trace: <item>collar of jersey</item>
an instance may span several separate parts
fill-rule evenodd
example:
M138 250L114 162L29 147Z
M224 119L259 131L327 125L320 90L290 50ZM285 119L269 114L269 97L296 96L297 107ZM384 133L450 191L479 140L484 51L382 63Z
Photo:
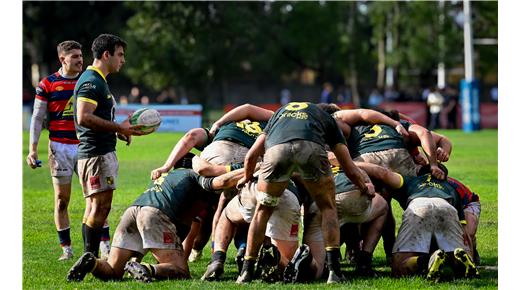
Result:
M87 67L87 70L93 70L95 71L102 76L102 77L105 81L105 83L106 81L107 83L106 78L102 72L98 68L91 65Z

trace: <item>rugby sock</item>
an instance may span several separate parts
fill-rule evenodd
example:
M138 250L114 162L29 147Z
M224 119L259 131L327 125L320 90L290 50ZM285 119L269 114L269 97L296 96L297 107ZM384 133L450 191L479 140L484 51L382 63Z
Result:
M151 264L143 262L141 262L141 266L142 265L147 268L149 272L151 277L155 277L156 271L155 266Z
M254 266L256 262L257 258L256 257L246 256L245 256L243 265L242 270L242 272L247 271L245 270L249 271L249 273L253 274L254 272Z
M99 245L101 238L102 227L97 228L93 228L85 224L85 238L84 251L93 253L98 259L99 255Z
M326 247L326 262L328 269L333 271L337 274L341 274L340 263L340 251L339 247Z
M107 226L102 228L101 237L101 241L110 241L110 239L109 226Z
M417 261L418 272L421 273L426 273L428 269L429 257L429 255L425 254L418 256L416 261Z
M84 223L82 223L82 235L83 243L85 246L86 242L86 224Z
M211 261L218 261L225 262L226 258L226 252L217 250L212 254Z
M60 244L61 247L70 246L71 244L70 231L70 227L65 229L59 230L57 231Z

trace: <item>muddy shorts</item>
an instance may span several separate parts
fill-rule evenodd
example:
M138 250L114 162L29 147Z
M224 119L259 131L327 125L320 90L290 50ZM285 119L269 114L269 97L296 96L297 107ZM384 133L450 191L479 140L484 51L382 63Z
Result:
M230 141L224 140L218 140L211 143L201 152L200 157L205 160L214 164L222 165L232 163L237 163L244 162L245 156L249 149L246 147Z
M268 221L265 235L275 239L289 241L297 241L301 218L300 207L297 197L290 191L286 189L280 198L279 203ZM256 210L257 201L256 196L258 192L256 189L256 183L249 182L241 191L239 195L235 196L226 207L224 210L224 214L232 221L239 215L248 223L250 223Z
M264 180L269 183L272 182L281 182L288 181L294 171L298 172L306 180L318 181L321 177L332 175L331 167L324 147L314 142L302 140L294 140L286 143L275 145L267 149L264 155L264 159L260 169L260 179Z
M182 242L178 236L176 227L172 222L167 215L157 208L145 206L130 206L124 213L116 229L111 246L138 252L144 255L150 249L157 249L178 250L183 251Z
M362 161L370 163L379 165L383 167L387 168L404 176L416 176L416 167L412 157L407 149L390 149L386 150L380 151L375 152L365 153L354 159L356 161Z
M116 182L118 174L118 161L115 152L106 153L108 154L78 160L78 174L83 190L83 194L85 198L93 194L109 190L116 190Z
M439 248L447 252L451 252L458 248L465 248L463 240L463 230L458 217L456 209L445 200L440 198L416 198L411 201L404 212L401 226L399 229L395 244L392 252L408 252L429 253L432 239L434 237Z
M53 183L58 184L70 184L72 180L72 176L77 170L77 152L78 144L69 144L61 143L50 140L48 146L48 156L50 172L53 180Z

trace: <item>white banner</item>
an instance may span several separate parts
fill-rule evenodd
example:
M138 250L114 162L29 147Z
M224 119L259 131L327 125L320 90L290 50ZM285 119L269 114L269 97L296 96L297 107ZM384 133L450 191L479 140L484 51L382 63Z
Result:
M200 128L202 125L202 105L198 104L188 105L149 105L145 106L137 104L130 104L126 105L118 105L116 108L116 114L115 118L118 123L123 121L131 114L137 110L143 108L148 108L157 110L160 113L162 121L158 131L167 132L186 132L194 128Z

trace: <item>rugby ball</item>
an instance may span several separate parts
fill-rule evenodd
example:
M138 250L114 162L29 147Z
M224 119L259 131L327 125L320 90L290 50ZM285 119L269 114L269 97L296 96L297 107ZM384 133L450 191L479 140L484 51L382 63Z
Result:
M142 108L134 112L131 116L129 121L131 125L142 125L141 131L147 134L154 132L160 126L161 122L161 118L160 114L157 110L153 109L146 108Z

